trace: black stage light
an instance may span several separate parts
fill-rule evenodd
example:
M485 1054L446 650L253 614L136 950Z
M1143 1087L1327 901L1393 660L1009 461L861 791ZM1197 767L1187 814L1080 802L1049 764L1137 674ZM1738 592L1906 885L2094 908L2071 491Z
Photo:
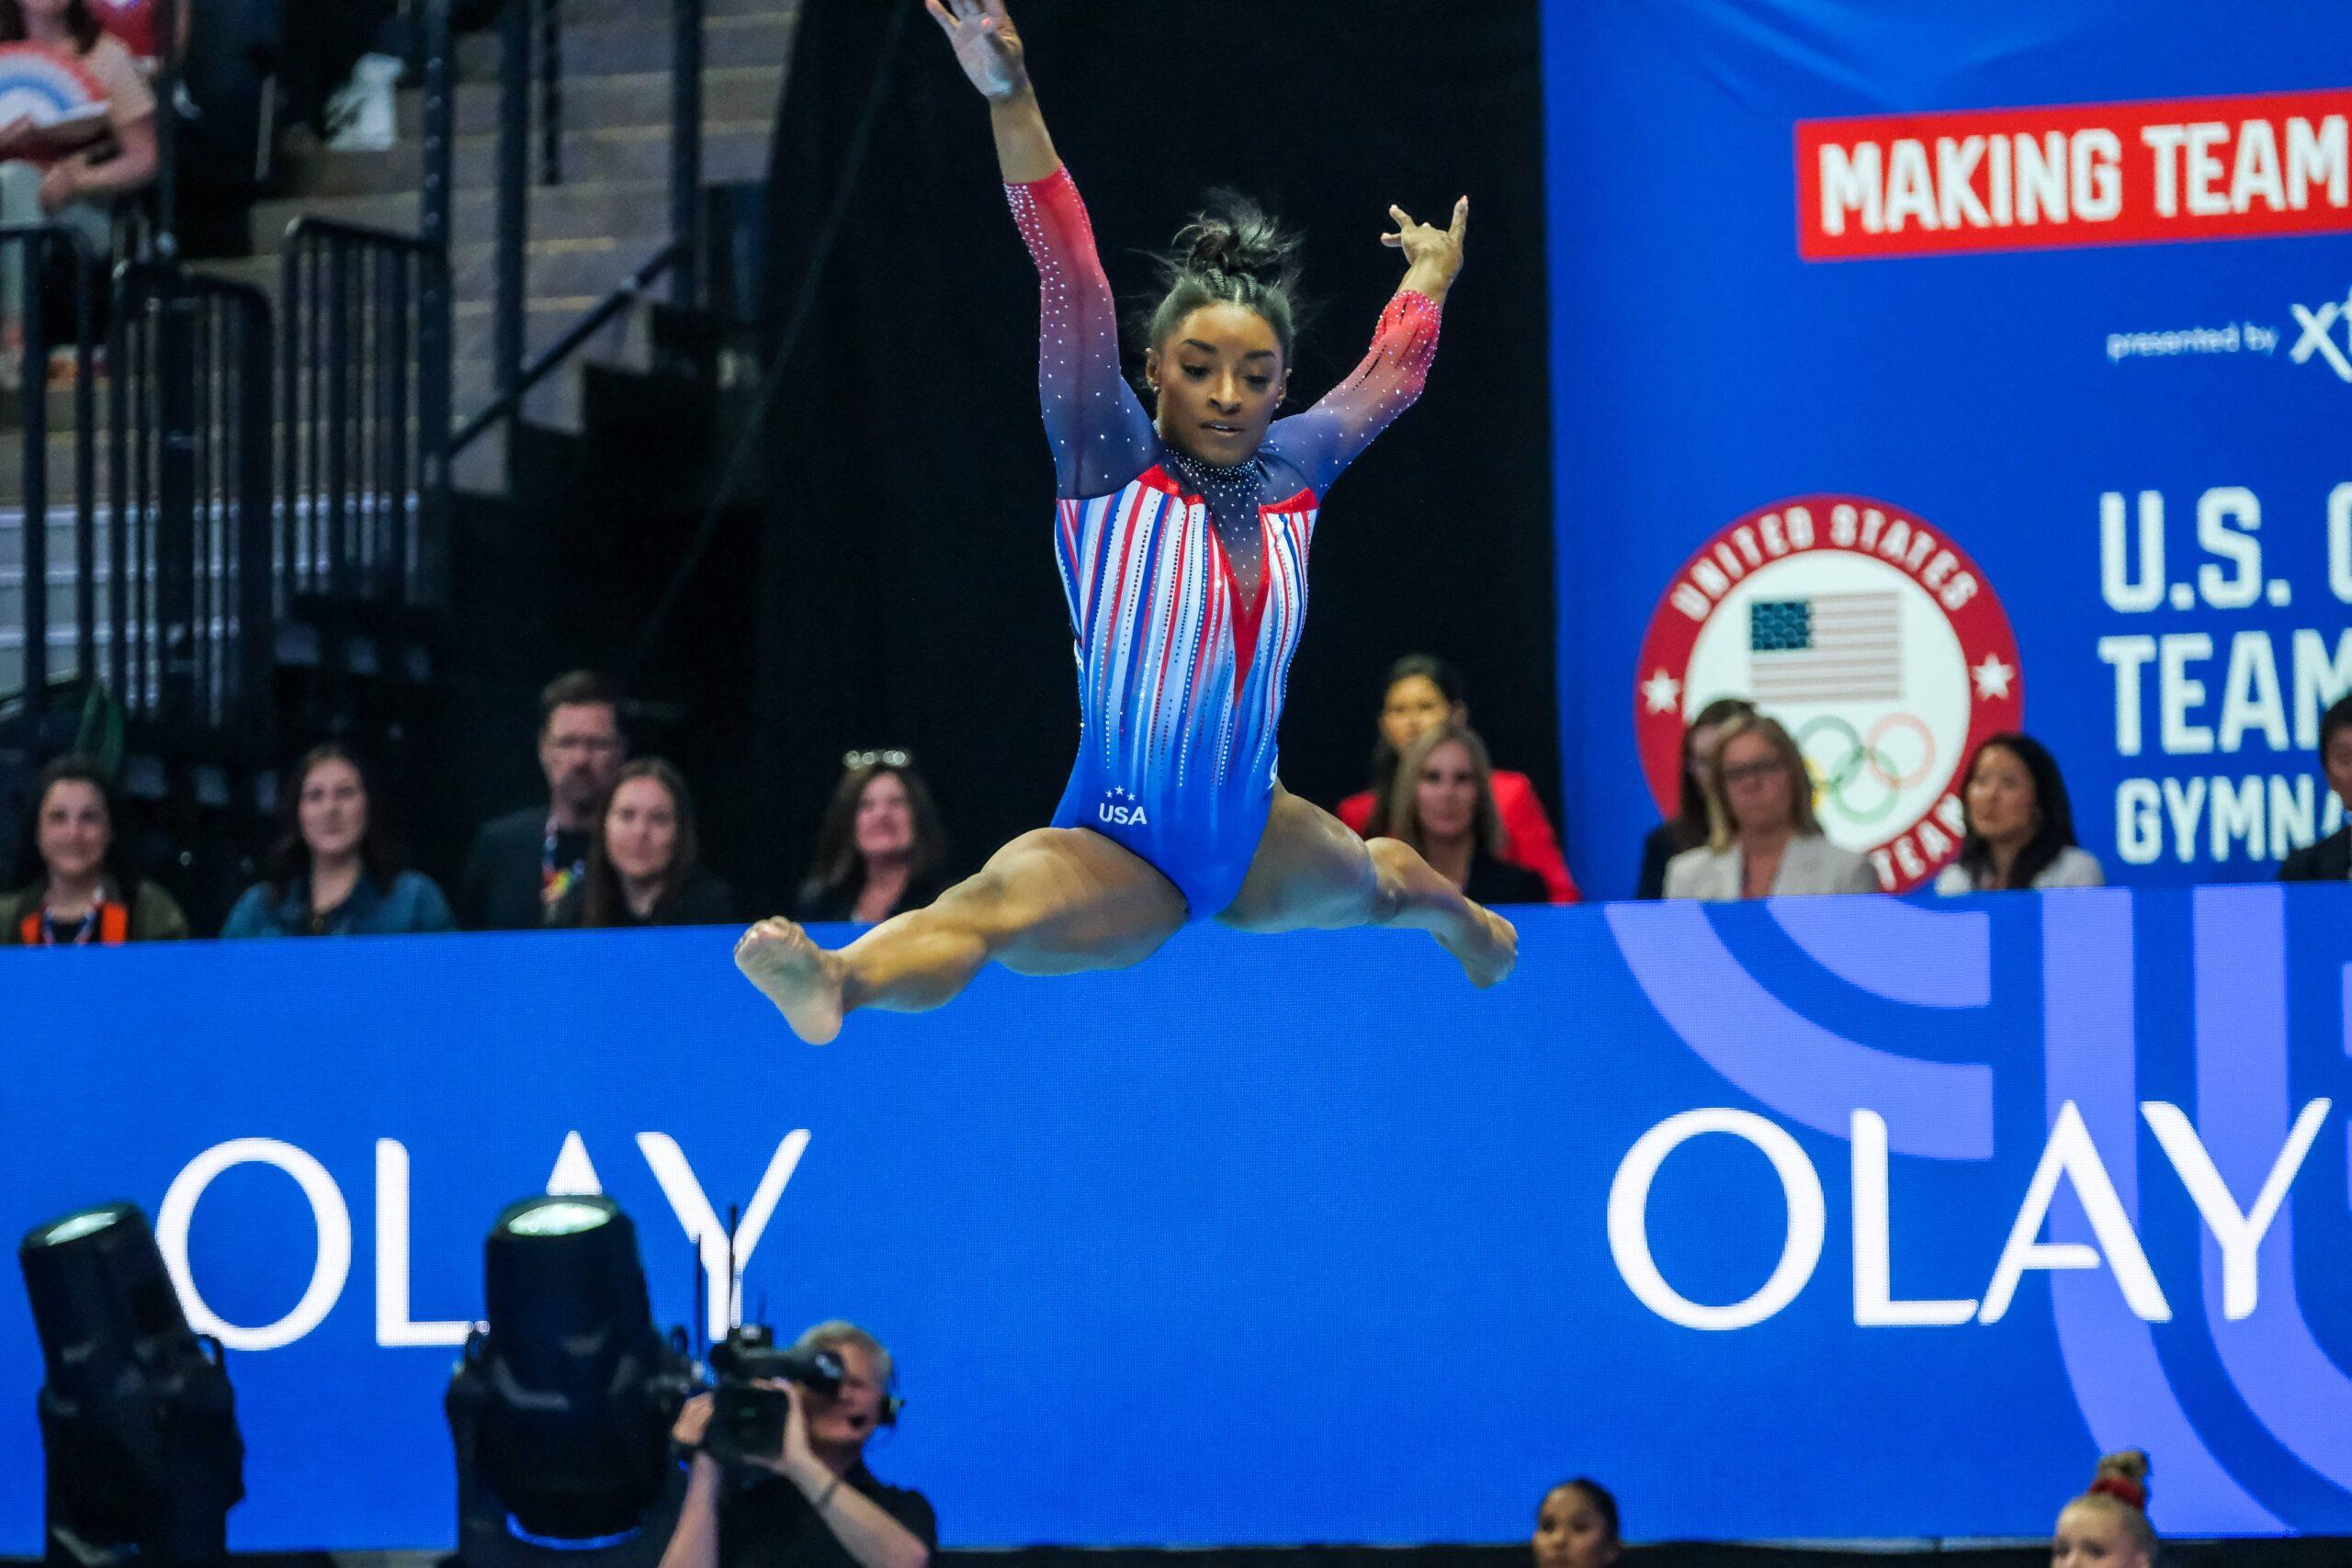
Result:
M218 1340L191 1332L148 1223L130 1203L114 1203L74 1213L27 1233L18 1252L47 1374L37 1403L46 1460L44 1562L57 1568L177 1568L224 1562L226 1514L243 1495L243 1447Z
M490 1233L485 1248L486 1323L470 1336L446 1399L458 1468L459 1558L469 1568L546 1562L557 1551L569 1562L654 1563L666 1543L683 1493L683 1472L672 1454L668 1435L680 1405L698 1383L680 1335L665 1340L653 1324L633 1224L604 1196L540 1196L509 1205Z

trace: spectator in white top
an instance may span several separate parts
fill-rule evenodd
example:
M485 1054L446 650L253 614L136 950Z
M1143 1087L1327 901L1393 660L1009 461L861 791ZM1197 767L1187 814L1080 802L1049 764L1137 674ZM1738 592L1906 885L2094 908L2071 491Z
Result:
M2076 844L2067 794L2056 761L2043 746L2023 734L2005 733L1990 737L1979 746L1965 774L1962 796L1966 831L1958 859L1940 872L1934 885L1938 894L1952 895L2001 890L2103 886L2103 871L2098 860Z
M1702 774L1709 823L1708 841L1674 856L1665 869L1664 897L1722 901L1758 897L1878 891L1877 878L1861 857L1827 840L1819 825L1813 806L1814 785L1796 744L1778 720L1749 713L1724 722L1716 749Z

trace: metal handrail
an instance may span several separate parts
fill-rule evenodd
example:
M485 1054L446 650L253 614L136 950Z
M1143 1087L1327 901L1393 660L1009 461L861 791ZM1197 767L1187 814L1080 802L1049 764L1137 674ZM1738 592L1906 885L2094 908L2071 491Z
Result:
M496 397L458 429L449 447L454 457L497 423L516 417L526 395L665 271L672 276L671 303L690 308L698 297L705 0L673 0L672 130L669 180L670 243L536 358L526 358L526 286L536 35L542 184L560 179L558 0L509 0L503 15L493 277L492 365ZM446 119L447 107L433 96L450 92L445 60L438 77L428 63L426 233L447 239L449 199L445 182L435 179L436 146L431 132L436 108ZM435 0L428 22L434 46L447 51L446 0Z
M166 725L193 724L266 748L271 733L275 614L269 569L273 514L274 323L268 298L253 286L188 273L174 264L129 261L117 268L108 373L114 420L109 492L118 693L133 711L146 710ZM130 580L136 576L150 605L130 603Z
M44 714L48 682L48 356L46 311L40 306L40 289L49 244L62 244L73 260L76 362L75 405L75 643L77 673L88 680L96 660L95 527L96 412L92 351L94 310L91 294L96 267L88 246L78 233L58 223L0 224L0 249L19 248L20 296L25 302L23 359L18 372L24 462L20 502L24 708L36 721Z
M421 255L439 256L446 248L420 237L305 213L290 220L284 237L289 247L304 236L316 234L403 250Z
M656 253L628 279L573 323L557 341L522 369L514 384L467 422L451 439L449 450L453 457L502 420L513 416L528 392L618 314L641 297L663 273L690 263L692 254L684 243L674 240Z
M447 248L417 236L305 215L289 224L280 264L286 329L279 343L287 408L281 491L285 502L280 590L285 598L322 587L336 595L398 604L436 602L440 595L447 519L435 491L446 490L450 420L447 357L434 351L430 333L448 288Z

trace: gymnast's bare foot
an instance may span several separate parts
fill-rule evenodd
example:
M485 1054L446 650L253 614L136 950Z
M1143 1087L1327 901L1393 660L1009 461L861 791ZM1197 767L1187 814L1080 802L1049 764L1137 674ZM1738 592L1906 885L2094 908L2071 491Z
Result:
M1441 944L1460 963L1472 984L1478 988L1487 988L1506 979L1515 967L1517 953L1517 933L1514 926L1498 915L1475 904L1470 907L1477 920L1472 928L1457 933L1440 931L1433 933Z
M825 1044L837 1036L842 1024L842 964L838 954L820 949L797 923L774 917L751 927L739 941L733 955L741 973L775 1005L796 1034L809 1044Z

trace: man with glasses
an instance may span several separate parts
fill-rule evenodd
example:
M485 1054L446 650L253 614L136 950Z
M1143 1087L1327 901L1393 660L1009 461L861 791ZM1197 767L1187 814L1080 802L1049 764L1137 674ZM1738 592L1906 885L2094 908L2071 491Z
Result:
M584 874L596 808L627 754L615 694L608 683L590 671L571 671L552 682L541 694L537 755L548 788L548 801L494 819L479 829L469 852L460 887L460 919L469 930L535 930L545 923L547 912Z

